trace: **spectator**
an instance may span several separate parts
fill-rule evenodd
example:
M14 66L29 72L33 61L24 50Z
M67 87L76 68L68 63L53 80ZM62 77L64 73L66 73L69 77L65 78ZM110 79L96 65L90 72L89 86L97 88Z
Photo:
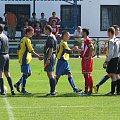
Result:
M35 35L39 40L41 35L41 31L40 24L39 23L36 23L36 26L34 30L35 34Z
M40 21L36 18L36 13L32 13L32 17L30 19L30 24L34 29L36 24L36 23Z
M15 39L16 29L17 22L17 18L15 14L9 11L8 10L6 17L7 26L8 30L8 34L7 32L9 38L12 40L13 39Z
M75 39L74 44L74 46L78 46L76 47L81 48L82 42L81 40L82 36L82 29L80 25L79 27L78 25L77 30L75 30L74 35ZM75 50L75 54L78 54L77 50L76 52ZM79 55L74 55L77 57L79 57Z
M28 21L27 20L24 24L24 28L23 26L21 33L21 37L22 39L25 34L25 32L26 28L30 25L28 25Z
M40 23L41 30L42 34L44 32L44 28L47 24L47 19L45 17L44 13L41 13L41 18L39 19Z
M59 24L61 20L59 19L61 18L56 17L56 12L52 12L52 17L49 18L49 24L52 25L52 21L55 20L57 25L58 24Z
M74 37L79 38L83 37L82 36L82 29L80 25L79 27L78 25L77 30L75 30L74 35Z
M53 33L56 37L57 39L58 37L59 29L57 25L56 24L56 20L53 20L52 23L52 35Z
M21 36L22 38L24 34L23 31L25 30L23 30L25 26L26 22L28 24L28 20L29 21L27 17L23 14L22 14L19 19L19 27L21 31ZM27 25L27 26L28 26L28 25Z
M7 22L6 17L7 17L7 13L5 13L3 15L4 17L3 24L7 25L5 24L7 24L6 20Z

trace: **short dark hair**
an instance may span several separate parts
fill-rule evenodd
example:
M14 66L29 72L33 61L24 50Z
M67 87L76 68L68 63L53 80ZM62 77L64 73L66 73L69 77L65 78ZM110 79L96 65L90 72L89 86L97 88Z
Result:
M69 32L67 30L63 30L62 33L62 37Z
M43 11L41 14L42 15L44 15Z
M108 32L112 33L113 36L115 34L115 30L114 27L110 27L109 29L108 27Z
M46 25L45 28L45 30L49 30L49 32L52 32L52 27L50 25Z
M54 12L53 10L52 15L53 13L56 14L55 10Z
M3 28L4 29L2 24L0 24L0 32L3 32Z
M85 28L83 28L82 31L86 33L87 37L89 34L89 29Z
M35 29L31 26L28 26L25 30L26 35L29 31L30 32L34 30Z
M112 26L115 30L115 31L119 28L120 28L118 25L114 25Z
M35 11L34 13L33 11L32 15L36 15Z

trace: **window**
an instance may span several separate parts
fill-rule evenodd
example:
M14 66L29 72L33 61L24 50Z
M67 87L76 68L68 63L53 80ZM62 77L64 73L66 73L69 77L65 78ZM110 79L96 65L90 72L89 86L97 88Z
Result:
M8 9L9 10L14 13L15 13L15 14L17 17L17 30L18 30L22 29L20 27L21 22L20 24L20 19L21 15L23 15L24 14L27 20L27 17L29 20L30 16L30 5L28 4L16 4L18 5L14 4L6 4L5 7L5 11L6 13Z
M61 15L62 27L67 28L73 28L74 26L74 6L72 5L61 5ZM76 7L78 8L77 10L78 14L77 12L78 16L78 25L81 25L81 6L79 5Z
M101 5L101 16L100 20L101 18L101 23L100 27L101 31L105 31L111 26L114 24L120 25L120 12L119 14L120 9L120 5Z

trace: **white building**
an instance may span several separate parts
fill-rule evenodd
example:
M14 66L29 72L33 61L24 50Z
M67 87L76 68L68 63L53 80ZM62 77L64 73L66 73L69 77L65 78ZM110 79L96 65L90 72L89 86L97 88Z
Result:
M120 0L78 0L78 25L80 25L83 27L85 27L90 29L90 36L93 37L97 36L104 37L106 36L106 32L107 28L113 24L117 24L120 25ZM36 13L38 18L40 18L40 13L43 12L45 13L45 17L48 19L53 11L56 11L58 18L59 16L64 24L64 27L67 23L70 28L72 26L73 18L73 7L71 4L61 0L36 0ZM21 14L19 13L24 13L26 14L30 17L33 11L33 1L31 0L0 0L0 17L3 17L3 12L4 14L8 7L9 8L10 8L17 12L15 13ZM74 2L71 0L70 0L70 2Z

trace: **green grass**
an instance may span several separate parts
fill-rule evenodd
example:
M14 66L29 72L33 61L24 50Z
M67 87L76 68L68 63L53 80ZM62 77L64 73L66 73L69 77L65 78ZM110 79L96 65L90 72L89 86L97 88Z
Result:
M62 76L60 79L56 89L57 89L58 93L56 97L45 97L46 93L50 92L49 91L49 82L47 77L43 70L43 62L36 60L38 59L33 59L31 63L32 71L32 75L27 81L27 90L33 93L34 94L26 96L19 94L15 90L16 94L14 97L10 95L10 91L7 83L5 79L5 84L8 88L8 92L6 96L4 96L6 97L0 96L0 120L13 120L10 111L12 112L14 116L14 120L120 120L120 100L119 96L104 96L104 94L110 91L110 80L105 83L100 89L99 94L93 96L87 97L81 97L77 95L79 94L74 93L69 84L67 80L67 76ZM81 66L80 59L70 59L69 61L72 73L75 80L76 86L77 86L84 89L84 81L83 77L81 73ZM101 59L95 59L94 62L94 67L93 76L95 83L96 84L106 73L104 69L102 67L102 63L104 62L104 58L99 58ZM13 83L14 83L21 77L20 68L20 67L17 60L11 60L10 63L10 67L11 75L13 79ZM6 99L10 106L9 107L6 103L5 101Z

